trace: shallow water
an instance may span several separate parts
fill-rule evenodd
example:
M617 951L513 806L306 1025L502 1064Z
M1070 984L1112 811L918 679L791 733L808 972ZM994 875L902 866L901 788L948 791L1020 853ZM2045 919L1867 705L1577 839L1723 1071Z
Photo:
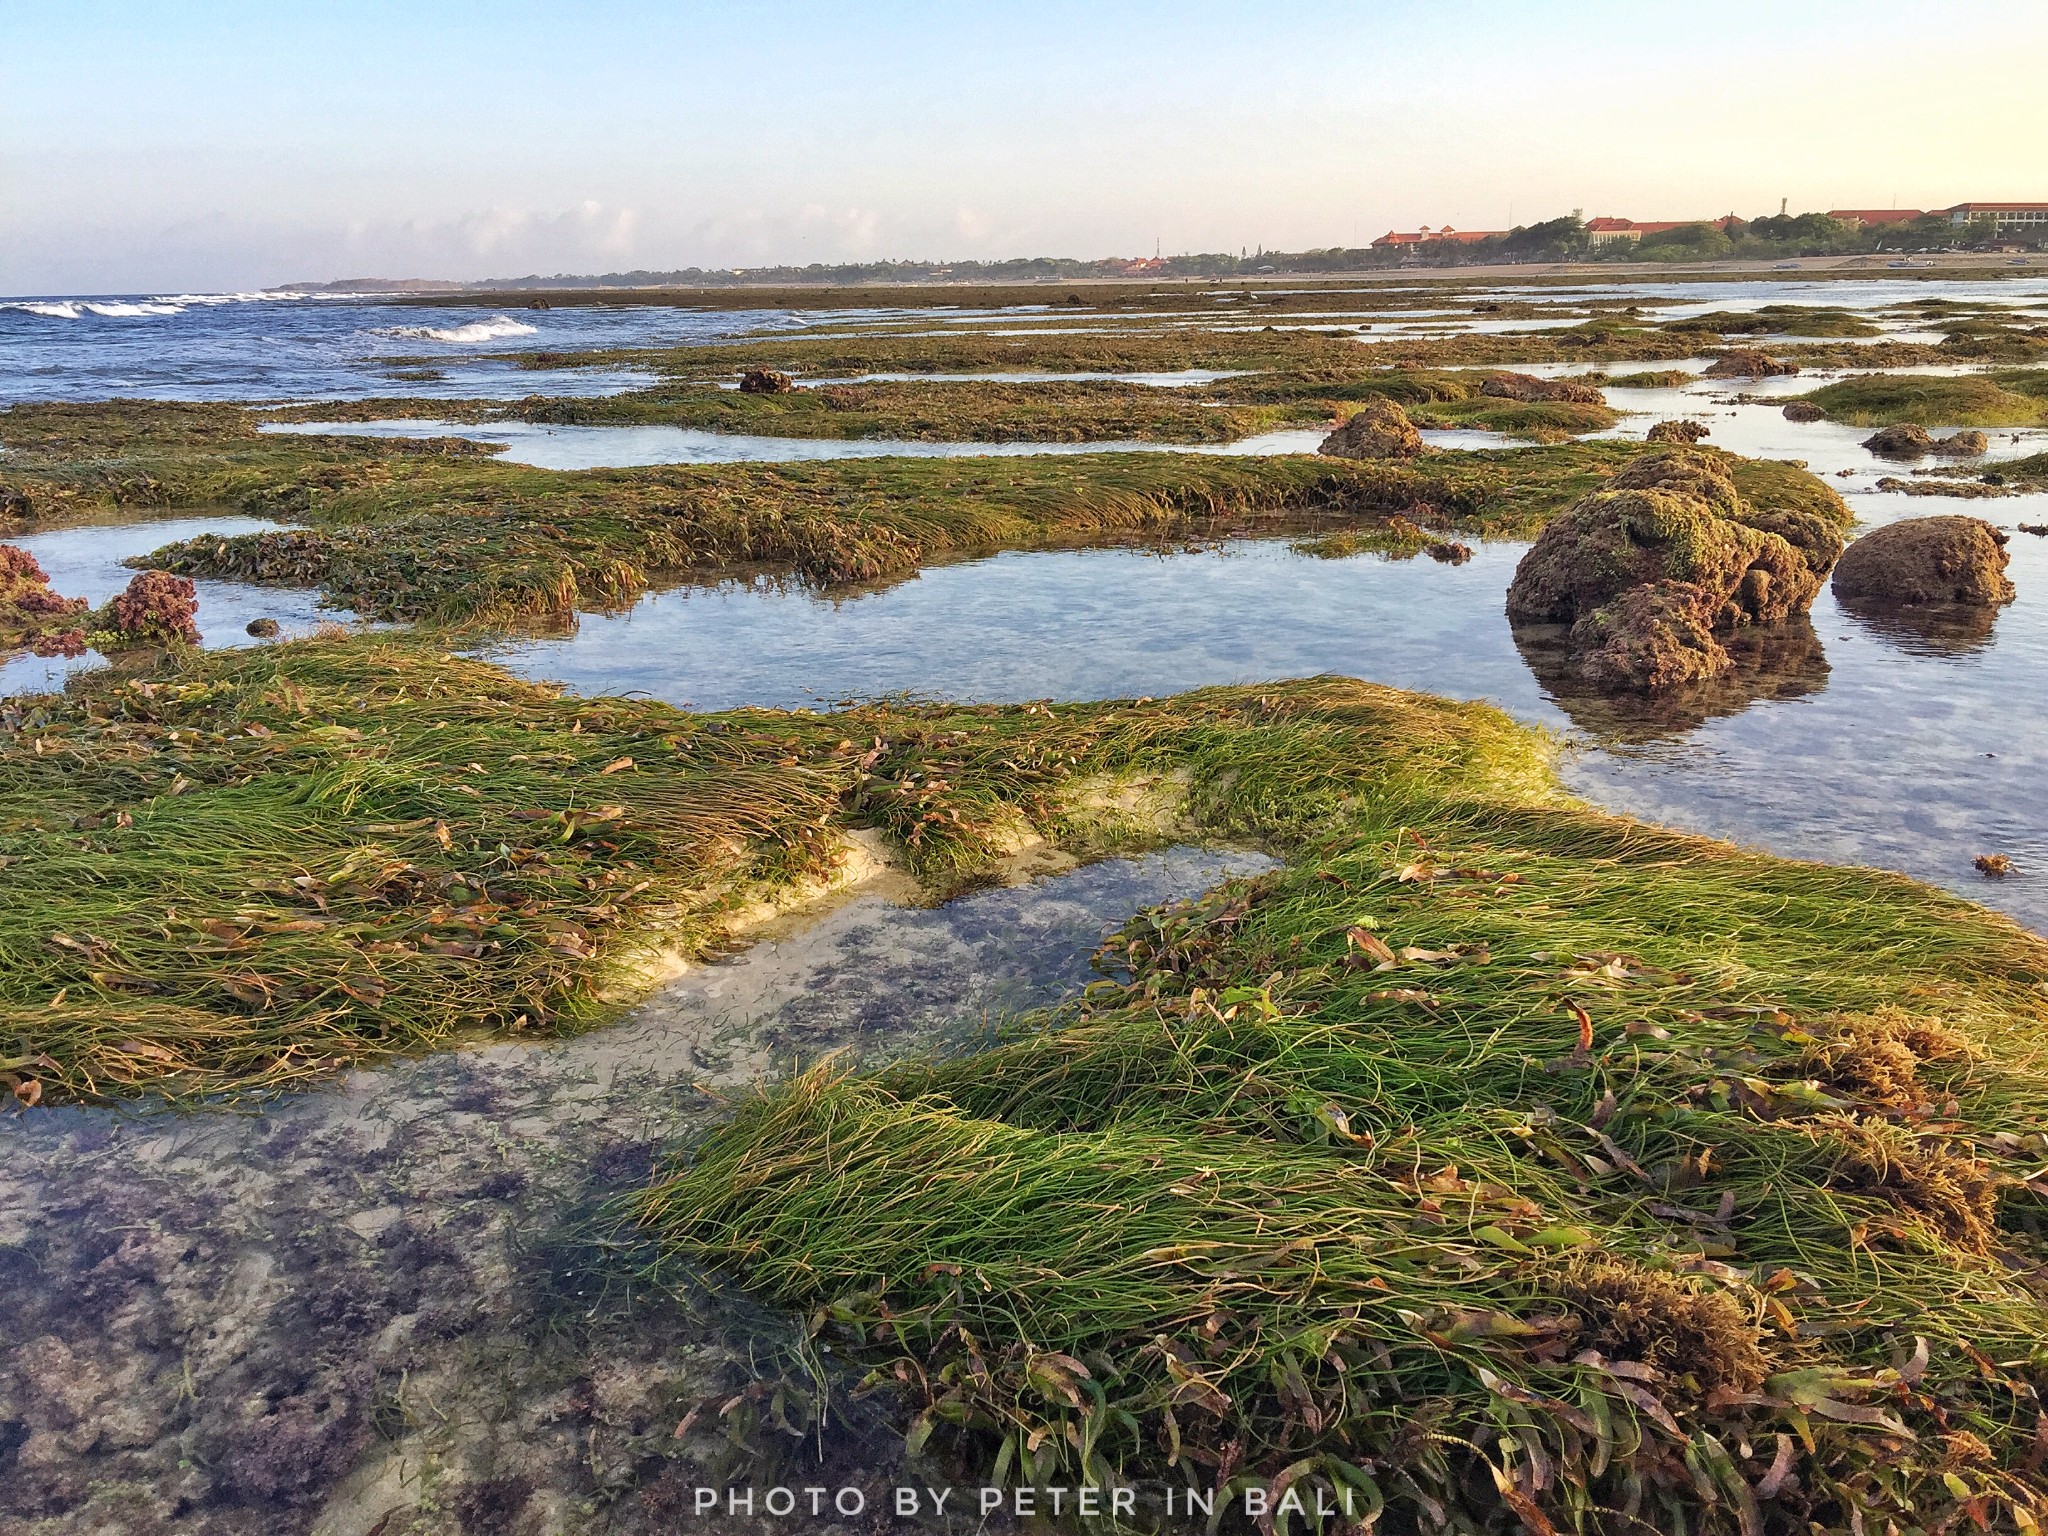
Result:
M409 419L367 422L266 424L261 431L415 438L455 436L481 442L506 444L503 460L539 468L565 470L692 463L791 462L883 457L1003 457L1125 452L1170 452L1253 456L1313 452L1327 434L1327 429L1280 430L1224 444L1186 444L1138 441L1086 441L934 442L917 440L789 438L705 431L671 426L550 425L511 421L479 425Z
M1501 608L1522 544L1482 543L1468 564L1309 559L1272 540L1159 551L1129 548L1010 554L928 570L879 592L830 596L773 585L682 588L649 596L624 615L585 615L575 636L499 646L488 654L522 675L558 680L587 695L640 692L698 709L801 707L898 693L980 701L1122 697L1333 672L1452 697L1490 700L1528 722L1571 733L1579 745L1562 763L1568 783L1597 803L1794 856L1896 868L2001 908L2048 933L2048 808L2038 795L2048 759L2048 541L2016 534L2010 551L2019 600L1981 625L1926 633L1846 614L1824 590L1805 629L1726 687L1644 711L1581 695L1543 647L1519 650ZM1876 521L1954 509L1955 504L1876 494L1855 499L1860 516ZM2002 523L2048 521L2048 496L1968 504ZM1999 882L1978 876L1971 861L1984 852L2007 852L2026 874Z
M8 539L37 558L56 592L100 606L124 589L136 572L124 562L205 532L231 536L273 529L275 523L227 514L130 523L86 526ZM277 620L284 639L308 634L324 623L349 622L356 617L347 610L321 606L315 592L216 580L199 580L194 583L199 605L196 617L206 649L233 648L261 643L246 634L246 624L261 617ZM24 655L0 659L0 697L57 690L73 672L106 664L99 656L47 659Z
M1096 942L1134 911L1269 866L1260 856L1183 849L1096 864L1022 888L985 891L927 911L858 898L798 934L684 975L618 1026L556 1044L485 1044L373 1071L258 1109L168 1114L83 1110L0 1113L0 1424L11 1465L0 1485L0 1531L67 1510L61 1530L149 1536L365 1536L426 1494L470 1531L511 1532L545 1510L617 1536L673 1536L676 1514L659 1496L714 1457L722 1438L715 1413L693 1439L674 1434L688 1409L774 1372L784 1321L694 1288L675 1295L629 1285L592 1215L595 1201L644 1182L659 1151L725 1112L721 1097L841 1047L869 1060L923 1049L942 1035L1057 1000L1084 984ZM826 1447L860 1477L900 1456L900 1441Z

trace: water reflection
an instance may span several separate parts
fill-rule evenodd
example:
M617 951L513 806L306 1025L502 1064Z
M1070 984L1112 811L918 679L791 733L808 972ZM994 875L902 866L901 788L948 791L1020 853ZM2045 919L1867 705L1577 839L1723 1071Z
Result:
M1749 628L1720 638L1735 665L1720 677L1651 694L1603 691L1583 677L1578 654L1568 646L1569 625L1517 625L1511 631L1517 650L1547 695L1577 727L1607 746L1679 739L1709 721L1735 715L1764 700L1796 699L1825 688L1831 671L1819 636L1805 617L1782 624Z
M1952 603L1926 604L1902 604L1869 599L1837 599L1844 612L1864 628L1909 654L1939 657L1960 657L1985 650L1993 641L2000 609L1988 606Z

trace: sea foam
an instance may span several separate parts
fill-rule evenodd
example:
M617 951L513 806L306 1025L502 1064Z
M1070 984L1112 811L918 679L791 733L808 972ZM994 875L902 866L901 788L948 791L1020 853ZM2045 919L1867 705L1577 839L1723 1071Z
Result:
M402 338L428 340L458 344L473 344L535 333L539 328L503 315L450 327L398 327L381 330L378 334Z

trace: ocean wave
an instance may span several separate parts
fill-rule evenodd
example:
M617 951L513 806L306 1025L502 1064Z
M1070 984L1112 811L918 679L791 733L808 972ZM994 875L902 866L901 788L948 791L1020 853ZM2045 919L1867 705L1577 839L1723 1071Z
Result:
M12 310L57 319L76 320L92 315L108 318L135 318L172 316L184 313L188 308L303 299L308 296L294 291L279 290L266 292L161 295L129 298L60 298L0 301L0 310Z
M474 321L451 327L396 327L381 329L376 334L399 338L425 340L459 344L472 344L536 333L539 328L504 315L497 315L485 320Z

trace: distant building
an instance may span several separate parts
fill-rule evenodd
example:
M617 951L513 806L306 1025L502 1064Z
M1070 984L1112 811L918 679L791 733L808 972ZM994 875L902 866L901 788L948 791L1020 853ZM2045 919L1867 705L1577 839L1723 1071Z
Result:
M1977 202L1956 205L1943 211L1952 225L1989 224L1997 231L2020 230L2030 233L2048 233L2048 202L2024 203L2001 203Z
M1827 217L1836 221L1858 227L1880 227L1909 222L1924 216L1924 210L1887 209L1881 210L1837 209L1828 211Z
M1636 221L1623 218L1604 216L1588 220L1585 225L1590 244L1597 247L1622 241L1637 242L1648 236L1667 232L1674 229L1700 224L1725 230L1741 221L1730 215L1717 219L1662 221Z
M1409 247L1438 242L1469 244L1502 237L1507 231L1459 231L1446 224L1441 230L1432 230L1426 225L1416 232L1390 232L1370 243L1373 249Z

